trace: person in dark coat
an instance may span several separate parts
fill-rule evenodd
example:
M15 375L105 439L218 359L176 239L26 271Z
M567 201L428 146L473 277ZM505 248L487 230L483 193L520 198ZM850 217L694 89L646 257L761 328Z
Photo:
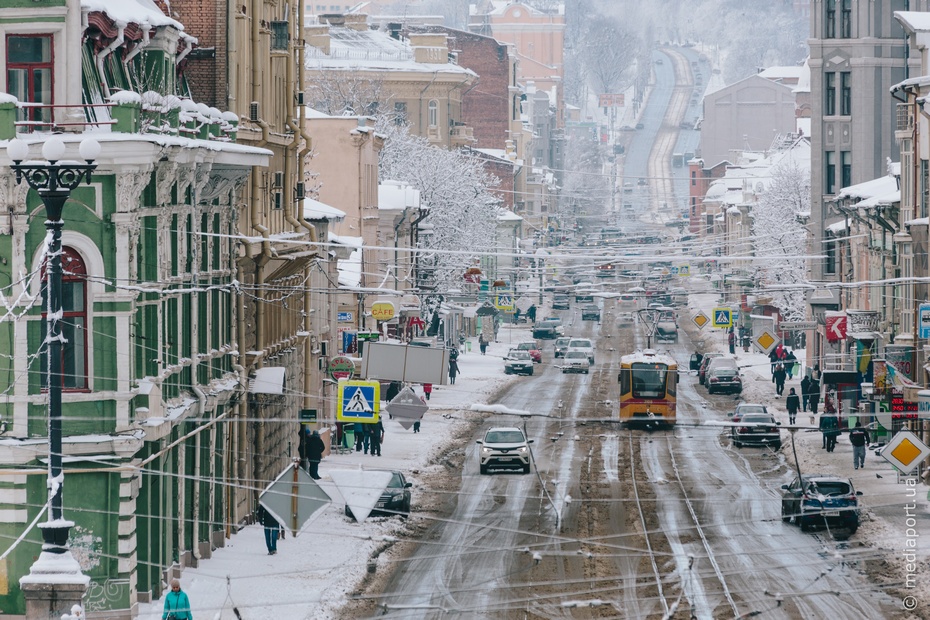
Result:
M309 437L309 430L304 428L303 425L299 425L298 436L298 453L300 460L300 467L306 471L309 471L308 466L308 462L307 449Z
M790 392L786 400L786 406L789 416L789 424L795 424L796 416L800 408L800 398L796 393L794 388L790 388Z
M449 365L448 373L450 381L450 384L455 385L455 379L459 371L458 365L456 360L450 358Z
M384 427L380 417L377 423L364 425L371 428L369 430L371 451L371 455L381 456L381 447L384 437Z
M776 368L778 361L778 354L774 348L769 354L771 375L773 384L775 381L774 377Z
M268 551L268 555L275 555L277 552L276 545L281 529L281 525L277 520L263 505L259 504L258 515L258 520L264 529L265 540Z
M800 388L801 386L801 399L802 411L807 412L809 404L810 392L811 380L809 376L805 376L801 381Z
M318 431L314 430L310 434L307 440L307 446L306 451L309 468L309 474L315 481L320 479L318 471L319 465L322 459L325 448L325 444L320 436Z
M364 453L367 454L369 450L370 442L369 426L368 424L356 422L354 425L355 437L355 446L356 452L362 451L364 448Z
M535 323L537 314L537 309L534 303L528 309L526 314L528 318L531 323Z
M820 397L820 382L812 377L810 384L808 401L811 414L816 416Z
M731 326L728 336L728 345L730 354L734 354L735 352L736 336Z
M785 366L787 374L787 378L790 380L793 379L793 375L795 364L797 363L797 359L793 351L789 350L786 355L785 360Z
M483 333L479 335L479 339L478 341L481 355L485 355L487 349L488 343Z
M171 620L192 620L191 606L187 594L181 590L180 582L178 578L173 578L170 583L170 591L166 594L163 613L162 620L169 620L169 615Z
M829 452L833 452L835 448L837 437L840 433L839 426L839 422L837 416L833 413L825 412L821 417L819 426L823 434L824 448Z
M400 392L402 388L401 382L397 381L391 381L385 393L385 400L388 402L392 401Z
M779 362L776 366L775 372L773 378L775 382L776 386L776 391L777 395L781 396L783 392L786 376L786 372L785 367L783 363Z
M849 440L853 447L854 469L864 468L864 464L866 453L866 447L869 441L869 434L867 430L861 426L861 422L857 420L855 426L850 432Z

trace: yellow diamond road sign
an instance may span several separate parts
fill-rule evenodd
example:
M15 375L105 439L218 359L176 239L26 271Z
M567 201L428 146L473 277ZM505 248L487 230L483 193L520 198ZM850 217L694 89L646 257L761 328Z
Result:
M930 448L925 444L914 434L909 431L903 430L897 433L888 444L881 450L880 455L898 469L902 474L909 475L918 467L919 463L930 455Z
M703 328L710 321L709 317L705 314L700 311L691 318L691 319L694 324L699 328Z
M756 339L756 343L763 352L769 353L774 346L778 343L778 339L767 331L763 331Z

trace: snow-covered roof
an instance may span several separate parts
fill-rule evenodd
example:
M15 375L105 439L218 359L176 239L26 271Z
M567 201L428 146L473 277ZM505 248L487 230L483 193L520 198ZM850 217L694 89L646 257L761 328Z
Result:
M303 219L308 220L342 220L346 216L346 212L321 202L312 198L306 197L303 202Z
M378 205L380 210L394 210L401 211L408 208L416 209L420 207L420 190L413 187L406 183L393 180L386 180L378 185Z
M473 151L478 152L490 158L518 166L522 166L523 160L510 157L508 153L505 149L479 148L474 148Z
M854 185L844 188L836 195L835 200L850 199L857 199L864 200L884 195L890 194L898 189L898 181L895 176L887 175L882 177Z
M912 226L916 225L917 226L923 225L925 226L930 225L930 217L925 217L921 218L918 218L906 221L905 224L907 226Z
M918 76L916 77L908 78L891 86L889 90L891 93L912 87L916 87L921 88L930 85L930 76Z
M408 40L395 39L385 32L370 30L357 30L342 26L329 25L328 29L330 42L329 54L320 48L308 45L305 52L307 68L338 69L361 69L383 71L404 71L428 73L444 73L461 77L477 77L477 74L469 69L448 62L442 63L423 63L415 61L413 49Z
M913 32L926 31L930 31L930 13L919 11L895 11L894 16L906 29Z
M757 74L761 77L775 81L781 81L788 80L799 81L803 77L804 71L803 67L799 66L773 66L762 70Z
M125 26L131 23L150 28L162 26L171 26L180 31L184 31L184 26L179 22L165 15L153 0L81 0L81 9L86 12L102 12L119 25Z
M845 219L839 221L829 225L825 227L825 230L832 233L838 233L847 230L847 223Z
M515 213L507 209L503 208L498 208L498 221L521 221L524 219Z
M810 82L811 80L808 59L804 59L806 60L801 68L802 70L800 78L793 89L792 93L810 93ZM810 135L808 131L808 135Z
M330 243L334 243L354 248L361 249L363 245L363 238L359 237L338 235L329 230L328 236L328 240Z
M901 198L901 194L900 190L896 190L888 194L874 196L874 197L858 202L855 206L862 209L880 206L889 206L900 202Z

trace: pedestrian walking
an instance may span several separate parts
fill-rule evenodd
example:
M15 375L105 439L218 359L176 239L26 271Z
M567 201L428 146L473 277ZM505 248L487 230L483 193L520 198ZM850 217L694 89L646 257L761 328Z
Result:
M449 365L448 373L450 381L450 384L454 385L456 376L459 371L458 365L456 360L450 358Z
M789 416L789 424L793 425L795 424L796 416L800 408L800 398L796 393L794 388L790 388L789 394L786 400L786 406Z
M821 379L821 371L819 365L815 363L811 375L811 380L819 382Z
M181 590L180 582L178 578L173 578L170 582L170 590L165 597L164 610L162 620L192 620L191 606L187 594Z
M866 454L866 447L870 440L869 434L867 430L861 426L861 421L857 421L849 436L850 442L853 446L854 469L858 469L864 467L864 463Z
M777 395L781 397L782 393L783 393L786 375L785 367L783 363L779 362L776 366L775 372L773 378L775 382Z
M479 342L478 340L481 355L485 355L487 349L488 343L483 333L479 335Z
M808 410L810 394L810 390L811 380L809 376L805 375L801 381L800 388L801 386L801 399L802 411L806 412Z
M793 351L788 351L786 355L785 362L787 377L789 380L793 379L793 375L795 367L797 363L797 359Z
M263 505L259 504L258 515L258 521L263 526L266 546L268 551L268 555L276 555L277 551L277 541L282 528L280 523L277 520Z
M823 445L827 452L833 452L836 445L837 437L840 433L839 428L839 424L837 416L831 412L826 412L821 416L820 423L820 428L823 434Z
M732 327L731 327L728 334L728 340L729 352L731 355L735 353L735 349L736 337Z
M530 322L535 324L537 313L537 309L534 303L527 309L527 316Z
M519 323L520 319L521 311L519 307L516 307L514 313L514 323Z
M369 432L371 444L371 455L381 457L381 448L384 438L384 428L380 417L377 423L365 425L370 427Z
M434 386L430 383L424 383L422 387L423 387L423 391L425 399L429 402L431 395L433 387Z
M413 426L413 432L415 433L419 433L420 431L421 421L419 420L415 420Z
M812 415L816 415L818 406L820 399L820 382L812 377L812 376L809 389L809 408Z
M306 471L309 471L309 467L307 454L307 450L309 435L309 430L305 428L302 424L298 424L298 453L300 461L300 467Z
M364 448L364 453L367 454L370 446L370 437L368 424L364 423L360 423L354 423L355 443L356 452L361 452Z
M400 392L402 388L402 383L398 381L391 381L385 393L385 401L389 402L393 400Z
M309 475L315 480L319 480L320 476L318 472L319 466L325 450L325 445L317 430L309 431L310 433L307 443L307 447L306 451L309 468Z
M775 370L778 360L777 352L773 349L769 354L770 364L770 368L773 384L775 381L774 377L775 373Z

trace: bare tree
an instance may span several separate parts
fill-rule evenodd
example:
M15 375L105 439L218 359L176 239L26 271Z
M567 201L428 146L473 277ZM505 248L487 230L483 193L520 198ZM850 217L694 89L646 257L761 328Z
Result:
M635 64L637 49L642 43L633 32L622 27L619 22L611 18L601 18L591 22L585 37L585 53L588 74L593 87L600 93L615 93L623 90Z
M332 70L322 70L310 79L307 91L307 99L312 108L333 116L346 116L365 115L378 117L394 112L390 108L391 96L383 87L383 83L380 78L368 76L358 69Z

